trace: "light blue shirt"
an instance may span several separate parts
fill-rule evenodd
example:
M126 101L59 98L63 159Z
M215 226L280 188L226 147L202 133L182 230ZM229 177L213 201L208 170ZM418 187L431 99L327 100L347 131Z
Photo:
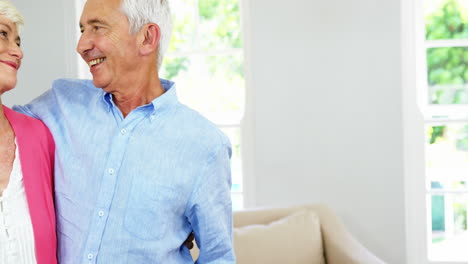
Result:
M236 263L232 246L232 214L230 194L231 183L230 166L231 147L228 139L217 127L189 108L178 102L174 83L165 80L161 81L166 92L149 104L136 108L125 119L112 100L112 95L94 86L91 81L61 79L54 81L53 88L25 106L13 109L42 120L52 132L56 143L55 192L57 217L58 259L61 264L93 263L108 264L193 263L189 250L182 244L193 229L200 249L200 256L197 263Z

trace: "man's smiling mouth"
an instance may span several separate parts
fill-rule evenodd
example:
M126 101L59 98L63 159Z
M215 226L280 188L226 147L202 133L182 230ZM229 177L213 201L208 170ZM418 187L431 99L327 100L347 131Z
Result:
M104 56L103 58L99 58L91 60L88 63L89 67L91 67L101 63L106 59Z

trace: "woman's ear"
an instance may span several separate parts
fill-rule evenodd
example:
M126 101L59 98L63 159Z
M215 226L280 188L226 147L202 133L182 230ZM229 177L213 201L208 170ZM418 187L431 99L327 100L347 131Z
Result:
M157 24L153 23L149 23L144 25L138 34L139 34L139 38L140 50L141 55L148 55L158 50L161 34L160 28Z

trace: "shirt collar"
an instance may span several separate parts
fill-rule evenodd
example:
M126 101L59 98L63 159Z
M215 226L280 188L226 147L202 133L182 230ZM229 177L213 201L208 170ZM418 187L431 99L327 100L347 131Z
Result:
M151 112L153 114L157 111L163 110L173 105L178 103L176 91L176 87L175 83L169 80L160 79L162 86L165 91L163 94L156 98L149 104L153 108ZM112 94L103 91L102 99L106 103L106 107L109 112L115 105L112 99Z

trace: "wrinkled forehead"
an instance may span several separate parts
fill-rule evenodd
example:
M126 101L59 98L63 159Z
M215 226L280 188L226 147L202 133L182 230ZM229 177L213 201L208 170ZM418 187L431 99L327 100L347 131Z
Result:
M115 22L118 20L122 19L121 15L123 15L121 8L121 0L88 0L85 4L80 19L80 25L88 24L92 21L96 21L97 20L102 21L106 21L111 24L113 20Z
M85 4L82 12L82 16L87 14L90 13L106 13L120 11L121 9L121 0L87 0Z

